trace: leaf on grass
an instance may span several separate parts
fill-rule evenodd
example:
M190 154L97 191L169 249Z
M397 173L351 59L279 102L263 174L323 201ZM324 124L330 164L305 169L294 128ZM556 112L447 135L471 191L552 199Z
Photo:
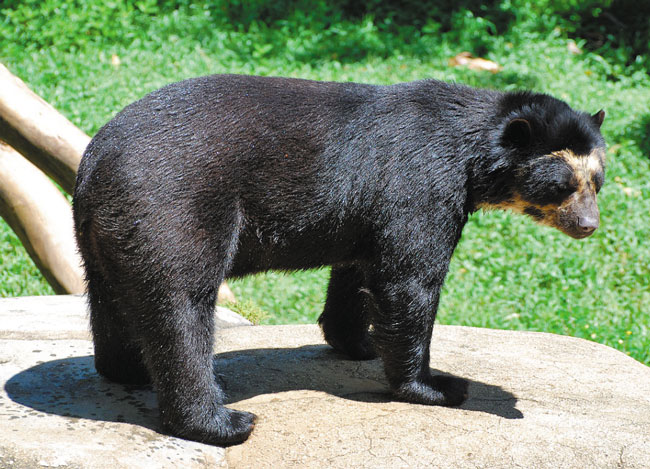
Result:
M630 187L623 187L622 190L625 194L626 196L631 197L637 197L641 195L641 191L637 189Z
M449 66L455 67L456 66L467 66L470 70L488 71L492 73L496 73L502 70L501 66L494 62L486 59L473 57L471 53L464 51L449 60Z
M569 52L573 54L578 55L582 54L582 50L580 48L574 41L570 40L567 45L567 48Z

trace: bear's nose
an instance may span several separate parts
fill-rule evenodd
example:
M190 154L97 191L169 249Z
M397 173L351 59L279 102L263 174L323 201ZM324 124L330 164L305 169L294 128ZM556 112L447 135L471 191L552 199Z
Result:
M578 223L578 227L580 231L584 233L590 233L594 232L598 228L599 224L599 220L597 217L589 216L579 217Z

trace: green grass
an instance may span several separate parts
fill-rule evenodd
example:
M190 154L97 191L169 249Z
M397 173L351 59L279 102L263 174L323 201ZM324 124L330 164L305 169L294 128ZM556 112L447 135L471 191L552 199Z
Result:
M602 215L601 227L593 237L578 242L520 216L500 212L472 215L453 259L441 301L439 316L440 323L544 331L576 336L610 345L650 365L650 277L648 272L650 227L650 97L648 24L642 11L633 19L635 27L613 35L605 13L618 14L620 2L506 0L491 2L423 2L424 10L392 8L393 2L297 2L295 9L290 2L224 2L84 0L72 1L6 0L0 8L0 61L91 136L124 105L167 83L192 76L224 72L301 77L326 80L392 83L429 77L500 89L528 88L552 94L592 113L603 107L608 112L603 131L609 144L607 181L599 197ZM323 270L287 274L271 273L231 282L235 295L268 313L264 323L315 322L323 304L329 271ZM0 224L0 294L7 296L52 293L7 225ZM504 68L497 74L448 67L448 59L465 50L497 62ZM568 51L569 40L584 50L579 56ZM119 65L112 65L112 56L119 57Z

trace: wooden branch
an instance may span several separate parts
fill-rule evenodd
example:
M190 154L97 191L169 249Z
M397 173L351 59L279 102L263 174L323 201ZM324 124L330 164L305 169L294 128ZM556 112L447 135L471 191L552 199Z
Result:
M80 257L78 256L73 234L72 212L68 201L47 176L6 143L0 141L0 214L17 234L28 253L57 294L70 293L83 293L85 289Z
M54 180L68 193L72 194L76 178L76 173L82 154L90 140L88 136L50 105L29 89L25 83L0 64L0 138L12 146Z

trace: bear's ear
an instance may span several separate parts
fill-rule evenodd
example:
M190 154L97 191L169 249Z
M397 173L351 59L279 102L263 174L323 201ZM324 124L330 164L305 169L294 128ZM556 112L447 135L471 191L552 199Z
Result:
M595 124L600 128L604 120L605 116L605 111L602 109L592 116L591 117Z
M520 148L528 146L532 140L532 129L528 120L520 118L513 119L507 124L503 134L503 141Z

